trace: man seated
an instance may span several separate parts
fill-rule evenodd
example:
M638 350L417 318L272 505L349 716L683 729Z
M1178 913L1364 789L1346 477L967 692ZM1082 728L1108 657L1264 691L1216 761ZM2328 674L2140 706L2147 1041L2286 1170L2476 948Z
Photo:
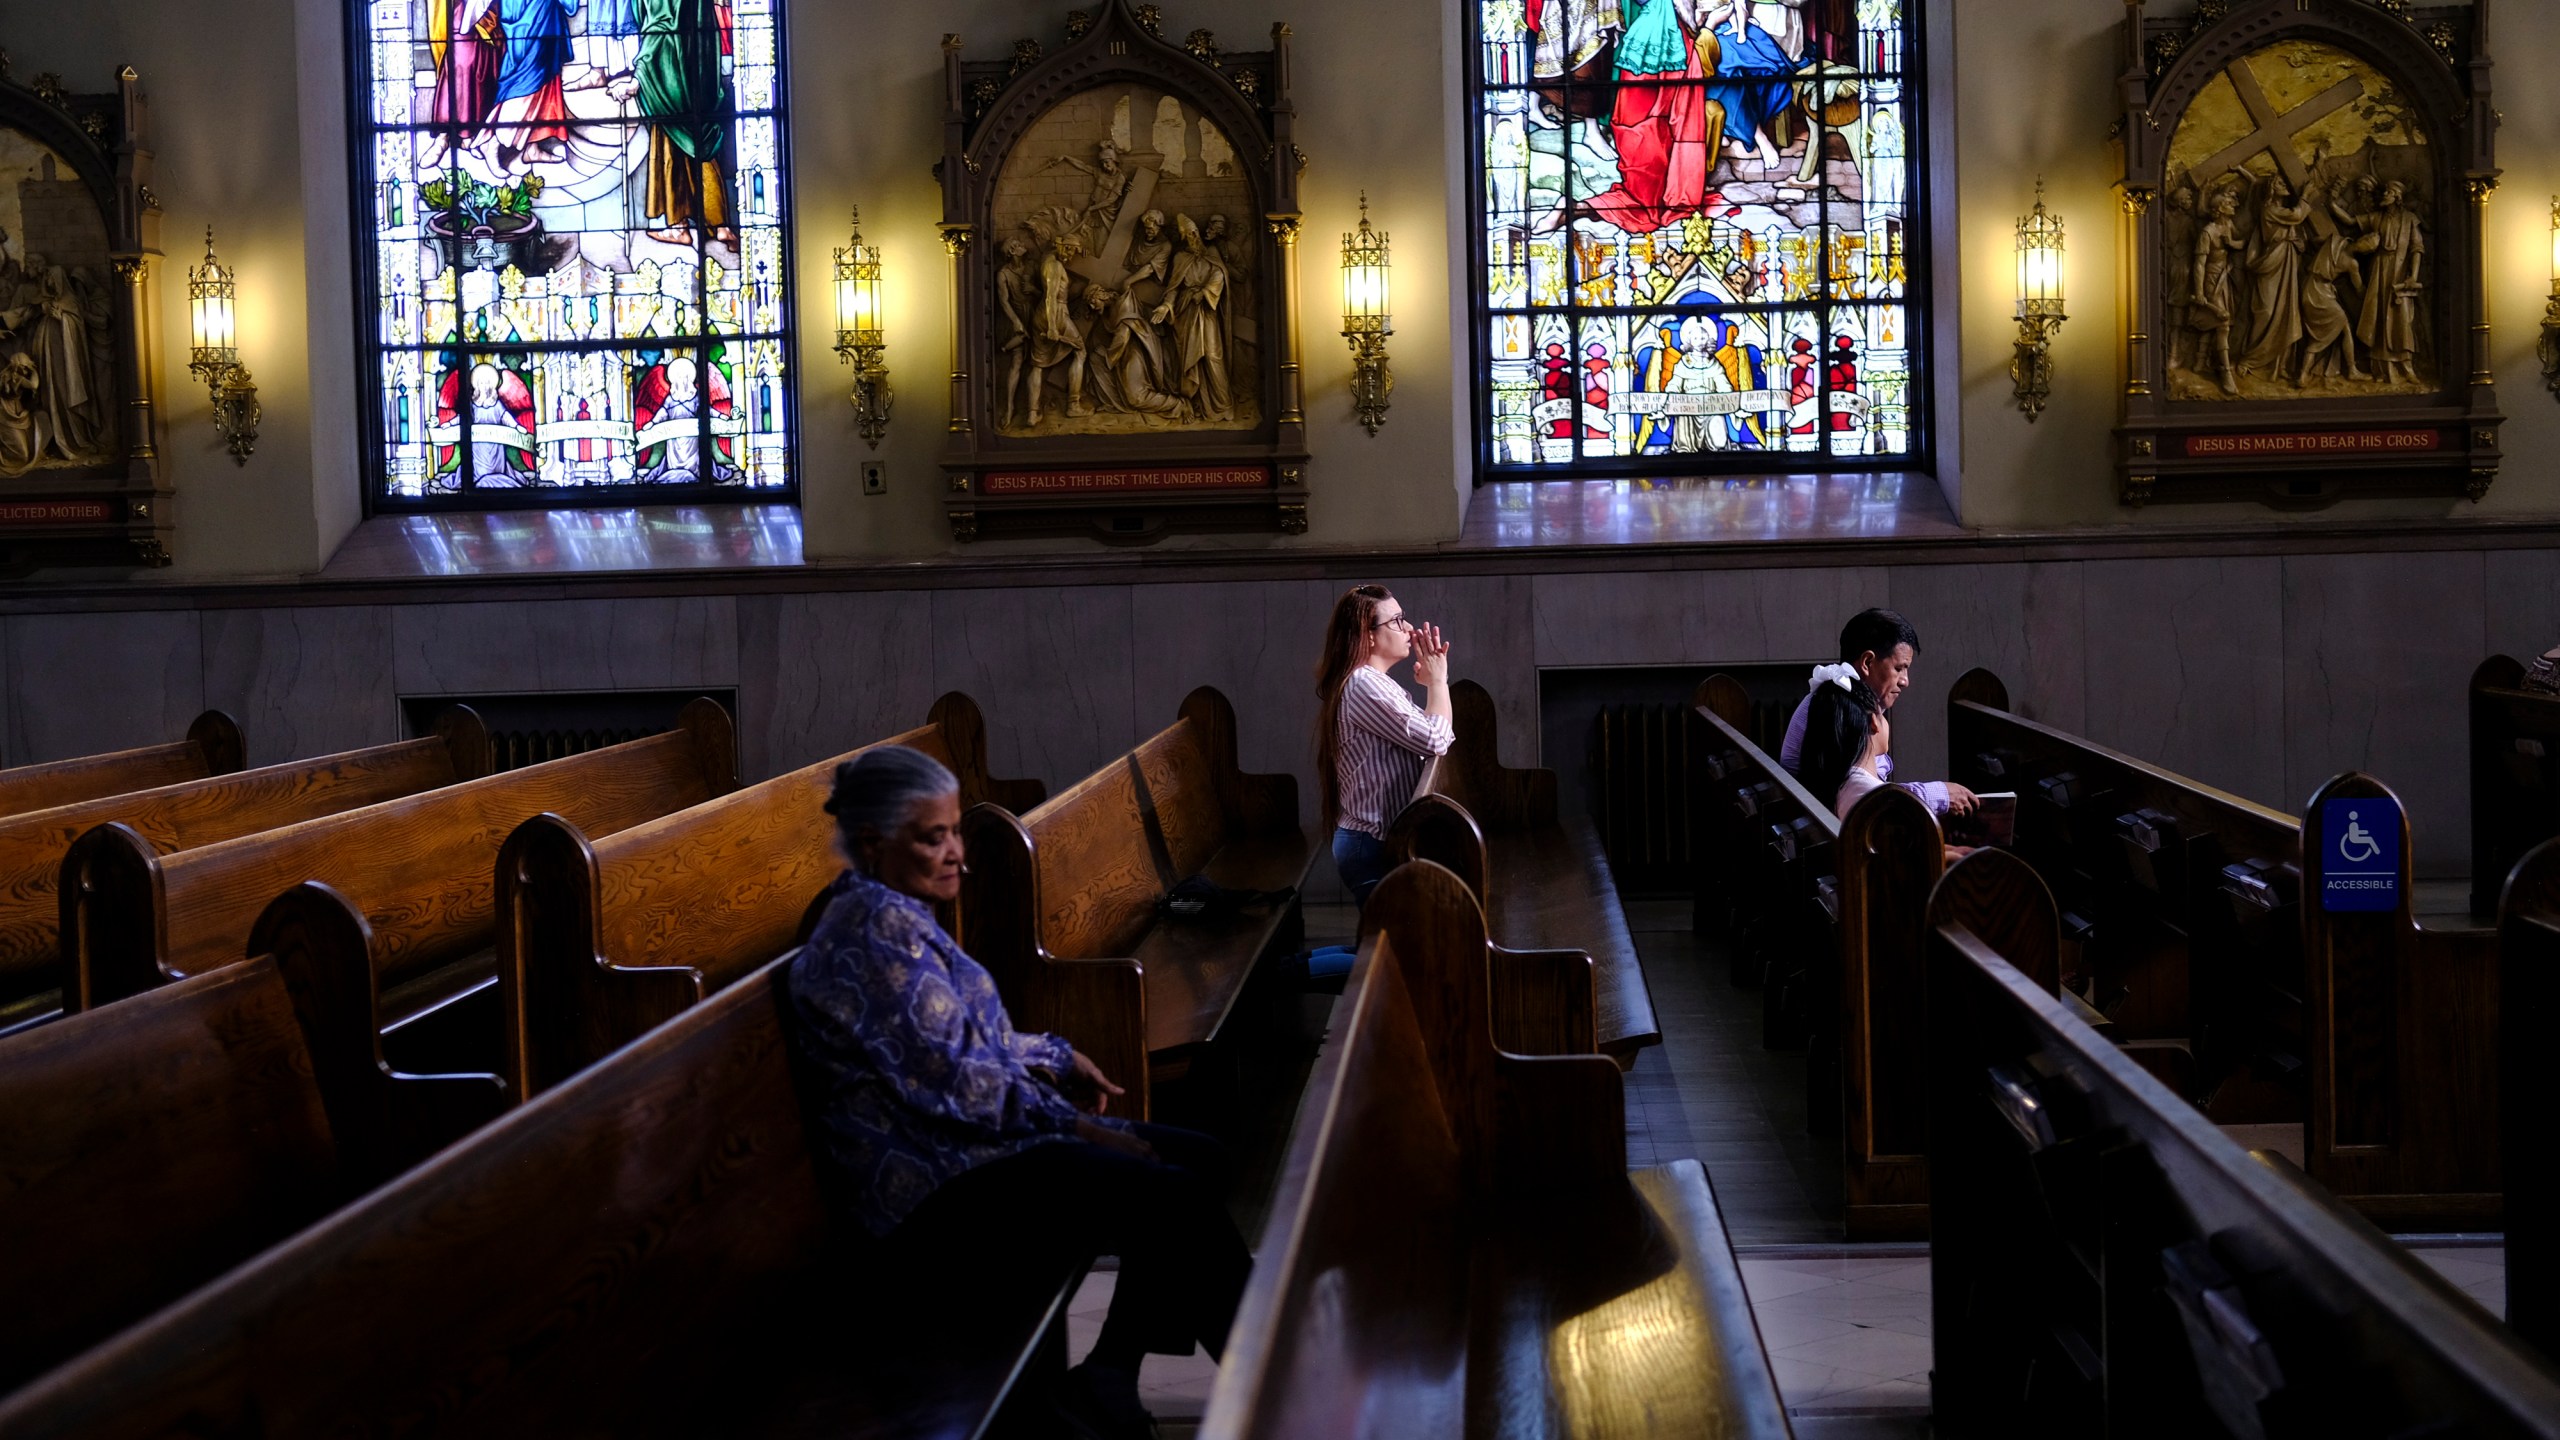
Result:
M1847 679L1865 687L1881 703L1880 720L1908 686L1919 643L1915 628L1897 612L1873 607L1854 616L1840 632L1840 662L1815 668L1809 680L1807 698L1794 710L1778 758L1788 772L1804 782L1804 749L1811 704L1821 688ZM1973 792L1951 781L1904 782L1903 786L1940 816L1972 814L1978 803ZM1893 783L1894 769L1891 754L1879 753L1872 757L1873 773L1880 783Z

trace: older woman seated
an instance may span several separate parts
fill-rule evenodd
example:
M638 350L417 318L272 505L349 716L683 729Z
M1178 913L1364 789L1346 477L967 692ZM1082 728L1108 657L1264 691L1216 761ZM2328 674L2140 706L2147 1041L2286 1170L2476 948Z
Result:
M1188 1354L1196 1342L1218 1356L1250 1270L1250 1256L1223 1204L1224 1155L1212 1139L1101 1115L1120 1088L1062 1038L1014 1031L991 977L939 926L933 906L956 898L964 869L957 781L943 765L912 749L882 746L839 768L829 806L851 870L841 878L810 940L788 973L796 1037L815 1080L816 1137L859 1224L894 1254L932 1264L939 1288L1079 1257L1116 1254L1122 1263L1101 1339L1058 1389L1057 1403L1069 1431L1107 1437L1150 1435L1152 1422L1137 1398L1136 1375L1144 1353Z

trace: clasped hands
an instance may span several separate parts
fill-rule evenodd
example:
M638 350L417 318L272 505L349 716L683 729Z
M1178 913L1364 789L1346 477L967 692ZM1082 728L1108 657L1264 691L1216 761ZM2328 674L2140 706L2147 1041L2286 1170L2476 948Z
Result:
M1413 681L1427 688L1448 681L1448 663L1452 647L1435 624L1421 623L1412 628L1413 660Z

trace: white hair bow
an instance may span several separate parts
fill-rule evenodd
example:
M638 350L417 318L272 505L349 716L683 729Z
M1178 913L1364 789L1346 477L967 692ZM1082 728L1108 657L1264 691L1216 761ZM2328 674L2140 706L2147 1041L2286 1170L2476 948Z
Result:
M1858 673L1854 665L1846 663L1832 663L1814 668L1808 682L1808 692L1819 689L1825 683L1833 684L1845 691L1851 689Z

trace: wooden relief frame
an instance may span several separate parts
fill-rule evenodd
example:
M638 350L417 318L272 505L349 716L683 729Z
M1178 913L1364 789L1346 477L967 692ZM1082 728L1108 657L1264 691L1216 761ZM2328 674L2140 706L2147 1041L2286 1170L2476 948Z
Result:
M152 156L143 146L144 106L134 69L121 69L114 92L74 95L50 72L23 81L8 73L8 56L0 51L0 130L15 132L71 168L76 185L56 185L76 211L94 205L106 245L97 276L78 266L88 296L46 294L23 321L30 334L56 322L70 327L78 300L103 301L103 326L92 309L82 334L113 346L112 365L96 365L112 414L95 416L99 437L78 460L43 460L47 429L35 428L37 462L13 476L0 472L0 565L12 571L67 565L168 565L173 525L170 488L158 450L157 357L149 339L157 292L152 261L159 256L159 205L149 186ZM30 410L40 408L42 383L10 398ZM21 286L42 284L31 269L21 277ZM59 277L70 267L56 264L50 274Z
M953 269L952 366L945 513L961 542L1005 534L1083 532L1112 543L1148 543L1175 529L1305 531L1307 449L1300 374L1297 182L1307 160L1294 142L1287 26L1275 25L1270 51L1228 54L1204 28L1177 45L1165 40L1159 6L1106 0L1098 14L1070 13L1065 47L1047 56L1038 40L1019 40L1006 60L966 61L959 36L944 38L946 97L942 232ZM1150 140L1131 135L1130 95L1159 104ZM1140 223L1161 256L1154 270L1126 270ZM1211 226L1200 197L1222 195L1223 239L1200 239ZM1087 206L1058 195L1064 179L1092 190ZM1116 94L1117 120L1097 131L1086 116L1107 112ZM1208 353L1220 354L1221 381L1205 379ZM1083 149L1058 154L1068 123ZM1130 174L1121 170L1114 136L1131 149ZM1180 153L1165 173L1167 123ZM1216 269L1219 286L1185 285ZM1045 323L1025 321L1024 306L1039 307Z
M2156 19L2128 0L2118 139L2125 234L2123 396L2116 455L2122 503L2241 499L2299 508L2353 496L2484 496L2499 468L2499 414L2490 360L2484 260L2485 205L2498 180L2485 3L2417 8L2407 0L2200 0L2194 15ZM2205 161L2174 153L2201 100L2246 118L2211 117L2240 137ZM2295 106L2260 80L2303 77ZM2342 135L2354 149L2332 152L2318 135ZM2190 270L2196 251L2220 258Z

